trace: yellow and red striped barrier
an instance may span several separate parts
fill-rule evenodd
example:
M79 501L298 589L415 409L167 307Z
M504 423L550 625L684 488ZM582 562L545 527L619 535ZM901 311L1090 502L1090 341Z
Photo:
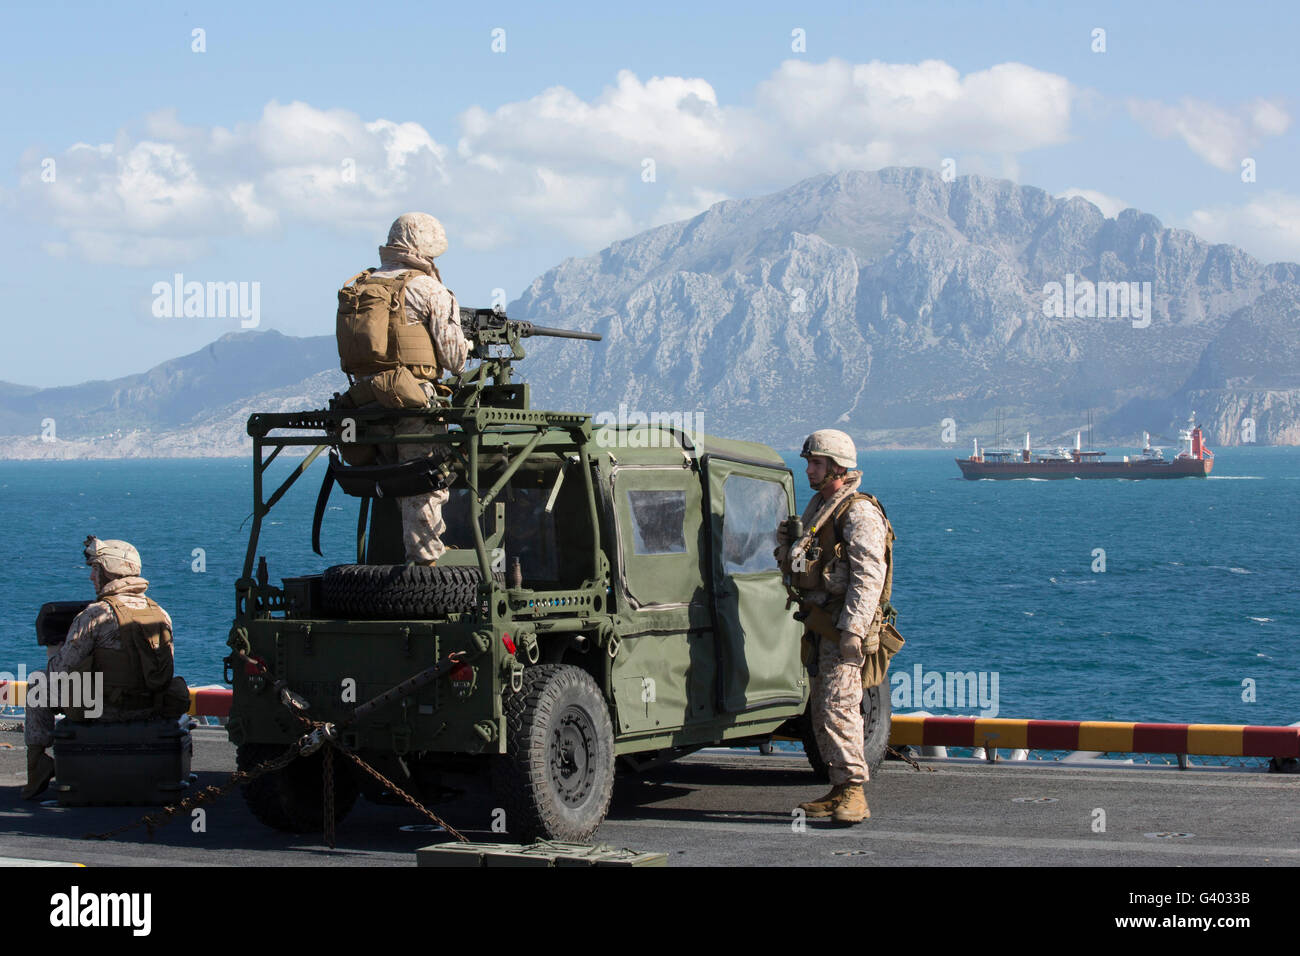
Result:
M1146 723L1134 722L1065 721L990 718L893 715L890 738L891 745L975 747L1017 749L1269 757L1300 757L1300 728L1241 725Z
M231 709L232 691L228 688L213 685L189 689L191 705L189 711L190 716L201 716L228 717Z
M995 718L912 716L893 715L890 738L891 746L941 746L1133 753L1156 753L1222 756L1300 758L1300 728L1272 726L1045 720ZM190 689L190 716L228 717L231 709L231 690L213 685ZM0 705L23 707L26 696L26 682L0 682Z
M213 685L189 689L190 701L189 716L229 717L231 704L231 689ZM0 681L0 706L24 707L26 702L27 681Z

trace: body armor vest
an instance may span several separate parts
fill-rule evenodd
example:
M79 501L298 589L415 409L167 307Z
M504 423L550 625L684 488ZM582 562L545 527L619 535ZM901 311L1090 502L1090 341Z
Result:
M881 629L884 619L892 614L892 548L895 536L883 505L871 494L857 492L843 499L832 515L820 526L806 532L814 539L804 552L800 570L795 570L789 552L781 563L781 569L793 589L799 593L799 601L803 604L809 591L824 591L830 594L830 599L822 608L832 620L837 619L844 603L847 556L843 533L843 526L850 508L858 500L870 501L880 512L886 529L884 582L868 639Z
M342 371L351 375L368 376L403 367L410 369L417 377L433 380L438 377L439 364L433 339L424 323L407 324L405 294L407 283L424 273L410 271L394 278L373 278L374 268L353 276L339 291L336 324L336 336Z
M120 647L116 650L96 646L92 655L92 670L104 673L105 705L122 710L149 710L158 707L161 692L172 682L174 666L171 650L172 630L160 607L149 598L147 608L135 609L127 606L116 597L105 597L104 601L111 607L117 619Z

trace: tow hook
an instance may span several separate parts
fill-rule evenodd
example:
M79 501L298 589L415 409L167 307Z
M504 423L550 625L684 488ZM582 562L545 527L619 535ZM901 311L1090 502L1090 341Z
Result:
M274 686L283 705L293 711L299 713L304 713L310 708L310 704L302 697L289 689L283 680L279 680Z
M520 648L523 652L523 656L529 664L536 664L540 657L540 649L536 635L532 633L526 633L518 635Z
M328 723L302 736L298 741L299 757L305 757L314 753L327 743L334 744L338 738L338 733L334 724Z

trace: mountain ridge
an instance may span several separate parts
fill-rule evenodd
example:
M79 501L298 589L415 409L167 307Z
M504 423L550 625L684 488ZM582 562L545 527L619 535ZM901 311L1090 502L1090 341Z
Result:
M970 437L986 439L999 412L1008 428L1050 436L1071 435L1092 410L1103 439L1174 429L1194 410L1203 415L1211 443L1244 441L1247 419L1258 444L1300 441L1300 264L1262 263L1235 246L1211 243L1132 207L1109 219L1082 197L1056 198L1040 188L972 175L949 182L928 169L893 167L815 176L770 195L724 201L687 220L659 225L587 256L567 259L534 279L507 311L540 324L599 331L601 344L532 338L519 377L532 383L535 406L589 411L702 412L706 431L794 448L809 430L833 425L874 447L968 447ZM345 385L332 335L295 339L270 330L227 334L204 349L124 379L32 391L0 384L0 432L28 436L0 440L0 456L54 456L59 442L39 442L41 421L53 417L69 454L154 451L197 455L196 433L227 452L249 442L235 418L245 410L296 399L320 404ZM1110 282L1150 291L1151 314L1045 315L1049 287L1106 289Z

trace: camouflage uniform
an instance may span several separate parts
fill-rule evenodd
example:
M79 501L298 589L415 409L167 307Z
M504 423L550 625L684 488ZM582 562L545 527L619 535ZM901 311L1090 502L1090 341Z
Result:
M843 600L843 607L835 621L842 637L837 641L821 636L818 646L817 673L812 679L811 717L818 748L827 765L832 785L864 784L869 779L863 751L864 727L861 706L863 691L861 670L867 653L875 652L878 642L864 648L864 640L876 614L885 579L886 524L880 510L869 501L860 500L850 505L842 523L845 559L828 563L825 575L826 587L803 593L804 600L832 610ZM832 512L820 493L816 494L803 514L804 527L812 527L821 512ZM861 472L849 472L844 486L832 499L832 505L858 490Z
M142 569L139 553L130 543L118 540L104 540L89 536L83 544L84 554L99 601L88 605L73 621L63 643L50 651L46 670L35 674L68 674L82 670L98 649L108 652L123 650L118 619L107 599L111 598L132 611L145 611L151 604L144 596L149 583L139 575ZM20 795L27 800L33 800L46 790L55 772L55 763L44 750L52 744L56 710L62 709L60 702L47 700L38 705L29 698L25 710L24 735L27 748L27 784ZM123 721L154 715L154 709L134 710L109 705L107 700L96 701L84 699L78 702L87 710L103 708L97 720ZM171 618L158 607L168 635L171 629ZM168 640L168 653L174 657L174 646ZM106 678L99 686L109 695Z
M109 604L101 600L88 606L74 619L64 642L51 650L44 674L62 674L78 671L96 648L120 649L117 618ZM56 709L47 705L33 706L29 704L25 709L24 737L26 746L44 748L51 745ZM128 576L109 581L100 588L97 596L101 598L116 596L127 607L138 610L146 608L148 603L143 596L148 587L148 581L138 576ZM106 721L121 721L149 717L154 712L150 709L136 711L116 709L104 701L102 714L98 719ZM170 626L171 620L164 612Z
M453 293L443 285L433 259L447 249L445 234L437 220L425 214L406 214L395 221L390 231L388 244L379 248L381 267L371 275L375 278L393 278L413 269L426 273L413 279L405 287L405 306L408 322L422 322L429 329L440 368L425 371L435 378L441 369L456 375L463 369L468 355L468 344L459 321L459 307ZM403 543L407 560L423 563L435 561L446 549L441 540L445 527L441 509L450 497L446 489L397 499L401 513ZM446 426L413 418L375 428L381 434L441 434ZM403 444L389 447L392 459L402 462L435 454L436 445ZM436 394L432 381L423 380L420 385L431 402Z

